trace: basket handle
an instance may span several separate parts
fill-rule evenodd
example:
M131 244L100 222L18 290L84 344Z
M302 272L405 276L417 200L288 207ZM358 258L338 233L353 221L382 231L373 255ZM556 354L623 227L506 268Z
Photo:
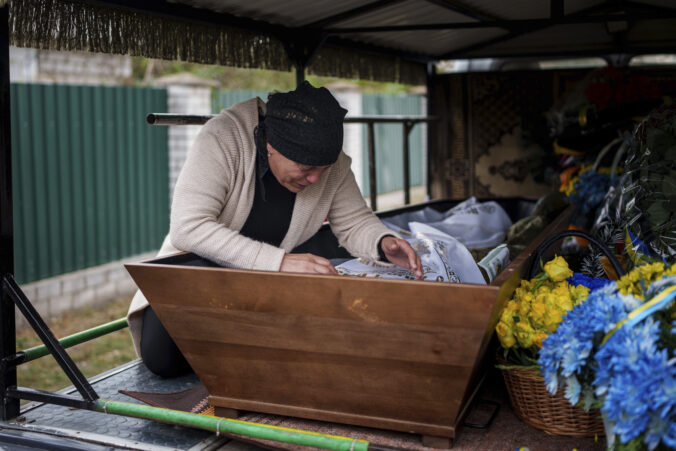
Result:
M538 271L540 262L544 253L552 244L560 239L571 236L581 237L587 240L599 248L602 252L609 260L613 267L619 277L625 276L625 270L617 259L607 247L601 242L589 234L581 231L573 230L567 230L550 237L543 242L536 250L534 258L531 263L529 274L531 279L535 277Z

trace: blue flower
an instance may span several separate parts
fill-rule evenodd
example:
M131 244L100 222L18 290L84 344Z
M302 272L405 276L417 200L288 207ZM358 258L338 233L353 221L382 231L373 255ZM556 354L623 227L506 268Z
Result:
M598 366L594 383L598 394L606 394L602 410L614 425L613 431L620 436L620 441L625 443L644 433L644 443L652 450L663 440L669 439L668 435L672 425L676 422L676 358L669 359L668 350L658 348L660 323L649 317L632 328L624 327L619 329L594 356Z
M672 422L667 429L662 437L662 440L669 448L676 449L676 422Z
M605 286L614 283L610 279L589 277L583 274L579 273L575 273L567 279L566 279L568 283L574 286L582 285L589 288L590 292Z
M587 409L592 403L592 393L603 401L602 412L613 425L613 432L619 436L619 442L626 443L638 437L651 450L661 444L676 449L676 351L665 349L659 335L665 331L656 314L644 318L635 324L622 326L603 344L604 336L645 302L630 295L619 294L614 283L591 292L586 302L574 307L563 319L556 331L546 339L540 352L539 363L549 391L554 394L559 388L559 384L565 385L564 395L573 404L580 402ZM676 277L669 277L652 283L645 295L649 300L668 286L676 284ZM667 329L676 334L676 321L669 320Z
M620 320L626 317L625 302L617 296L615 284L610 284L592 292L584 303L576 306L565 316L555 332L545 339L539 355L539 362L548 390L552 393L556 393L559 379L557 375L561 375L567 383L574 381L570 377L574 375L581 375L582 379L576 378L574 384L588 385L591 381L589 375L582 373L589 373L594 364L591 358L591 354L596 344L601 340L602 336ZM566 398L574 404L578 402L581 386L566 387Z
M569 400L571 404L575 405L578 403L581 391L581 385L577 379L574 375L566 378L566 382L565 397Z

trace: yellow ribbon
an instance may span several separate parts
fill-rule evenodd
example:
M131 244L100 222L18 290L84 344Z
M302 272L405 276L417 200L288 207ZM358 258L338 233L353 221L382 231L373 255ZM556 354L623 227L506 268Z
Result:
M657 304L658 304L673 292L676 291L676 284L664 290L652 299L633 311L623 320L618 323L615 328L608 332L603 339L601 344L604 345L609 338L623 326L623 325L632 320L646 310Z
M559 145L557 141L555 141L553 145L555 153L558 154L563 154L567 155L580 156L585 155L585 153L580 151L578 151L564 147Z

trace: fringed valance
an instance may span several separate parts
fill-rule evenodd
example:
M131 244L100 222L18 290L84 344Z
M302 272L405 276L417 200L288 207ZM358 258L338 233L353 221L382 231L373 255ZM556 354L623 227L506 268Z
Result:
M170 60L179 60L207 64L217 64L249 68L253 67L278 70L290 70L291 66L281 43L273 38L243 31L227 29L202 23L191 22L74 0L12 0L10 4L10 44L21 47L69 51L84 51L142 56Z
M207 64L288 71L293 68L281 42L273 37L246 31L144 13L76 0L10 0L10 42L14 46L65 51L84 51L142 56L170 60L179 60ZM326 46L320 50L315 60L308 68L308 72L319 75L421 84L425 82L425 66L393 58Z
M351 79L362 79L389 82L396 82L415 85L424 85L426 81L426 65L391 57L342 48L326 46L319 49L315 58L307 69L308 73L324 76L333 76Z

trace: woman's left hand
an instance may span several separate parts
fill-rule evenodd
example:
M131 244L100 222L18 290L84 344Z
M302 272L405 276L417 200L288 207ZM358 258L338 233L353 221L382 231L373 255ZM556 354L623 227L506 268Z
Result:
M382 251L390 262L398 266L411 270L418 280L422 280L423 276L422 266L420 258L407 241L402 239L390 236L386 236L381 242Z

